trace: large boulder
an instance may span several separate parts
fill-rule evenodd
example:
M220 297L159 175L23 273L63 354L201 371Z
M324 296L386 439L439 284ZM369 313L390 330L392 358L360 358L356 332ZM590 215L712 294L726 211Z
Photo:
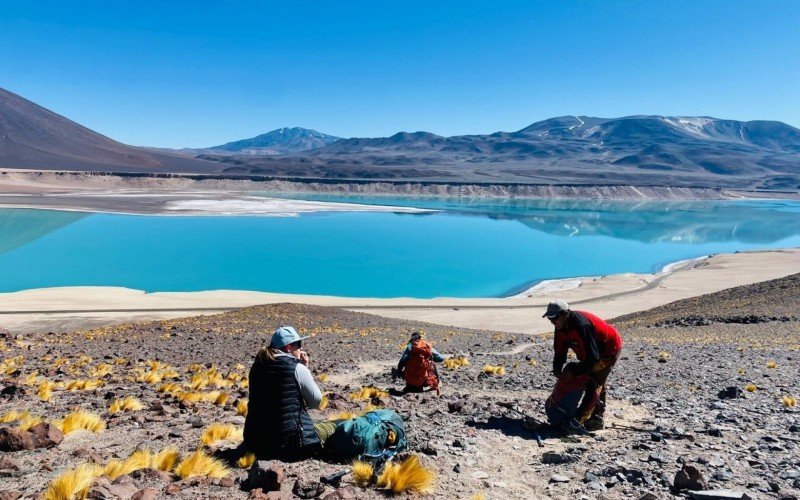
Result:
M25 450L31 450L36 448L37 442L33 433L15 428L11 427L2 427L0 430L0 451L7 452L15 452Z
M699 469L695 466L690 464L685 464L682 468L676 475L674 479L673 485L676 490L706 490L708 486L706 481Z
M64 436L61 430L54 426L48 423L40 423L30 428L30 432L35 436L37 442L36 446L40 448L48 448L59 445L63 440Z

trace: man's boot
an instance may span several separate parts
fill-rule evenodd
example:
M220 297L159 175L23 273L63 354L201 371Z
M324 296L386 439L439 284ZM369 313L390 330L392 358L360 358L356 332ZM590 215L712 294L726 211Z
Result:
M591 417L586 421L584 423L584 428L588 431L592 432L602 430L604 427L604 421L602 417L596 415Z

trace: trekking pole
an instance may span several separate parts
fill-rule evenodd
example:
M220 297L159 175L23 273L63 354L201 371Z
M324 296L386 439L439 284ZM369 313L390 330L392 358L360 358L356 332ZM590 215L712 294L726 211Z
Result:
M340 484L343 477L350 472L351 472L349 468L344 470L327 476L320 476L320 482L334 487L338 488Z

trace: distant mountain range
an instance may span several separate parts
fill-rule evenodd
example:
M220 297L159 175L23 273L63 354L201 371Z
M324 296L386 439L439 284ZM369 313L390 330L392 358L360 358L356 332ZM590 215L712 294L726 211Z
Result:
M723 120L709 117L636 116L609 119L581 116L565 116L537 122L519 131L445 137L426 132L400 132L390 137L341 139L303 128L283 128L251 138L203 149L169 150L133 147L118 143L0 88L0 167L75 170L102 170L132 172L189 172L353 180L407 180L457 182L545 184L613 184L800 190L800 130L780 122Z
M323 147L341 140L341 138L332 136L308 129L294 127L292 128L282 128L248 139L231 142L207 149L249 155L268 155L292 153Z
M108 171L143 172L208 172L220 169L218 164L194 158L125 145L95 132L17 95L0 88L0 167L30 169Z

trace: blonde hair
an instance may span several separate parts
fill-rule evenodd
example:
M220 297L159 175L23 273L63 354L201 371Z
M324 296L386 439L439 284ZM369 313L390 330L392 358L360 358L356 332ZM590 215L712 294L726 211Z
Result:
M277 356L281 351L280 349L270 346L262 348L256 355L256 360L260 362L274 362Z

